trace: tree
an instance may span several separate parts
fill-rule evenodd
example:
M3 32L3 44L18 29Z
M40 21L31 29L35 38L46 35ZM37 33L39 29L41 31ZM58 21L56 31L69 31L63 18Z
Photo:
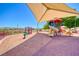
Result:
M76 27L79 27L79 18L77 18L76 21Z
M44 25L43 29L46 29L44 30L49 29L49 26L48 22Z
M63 25L69 27L67 28L71 28L75 27L75 24L76 16L72 16L63 18L62 17L63 21Z

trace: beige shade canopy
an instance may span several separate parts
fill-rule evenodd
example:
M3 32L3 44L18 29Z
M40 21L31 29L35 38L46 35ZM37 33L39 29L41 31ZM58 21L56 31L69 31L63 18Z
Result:
M66 5L67 4L61 3L29 3L27 4L36 18L38 22L47 21L57 17L59 18L63 17L72 16L78 16L79 14L79 12L78 12L71 8Z

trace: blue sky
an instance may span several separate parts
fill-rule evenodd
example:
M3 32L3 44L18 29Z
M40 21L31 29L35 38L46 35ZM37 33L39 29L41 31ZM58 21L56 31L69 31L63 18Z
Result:
M19 27L29 27L27 26L36 28L37 26L37 22L35 18L26 4L20 3L19 4L17 3L18 4L12 3L14 4L10 3L11 4L6 3L2 4L0 2L0 27L17 27L17 23ZM73 3L69 4L70 3L66 4L71 7L77 9L75 10L79 11L79 3L71 4ZM39 26L39 28L43 27L44 24L42 22Z
M77 9L75 10L79 12L79 3L66 3L68 6L74 9Z
M36 26L37 23L34 17L26 4L0 4L0 27L16 27L18 23L19 28L20 27L29 27L27 26L32 27L36 27L37 25Z

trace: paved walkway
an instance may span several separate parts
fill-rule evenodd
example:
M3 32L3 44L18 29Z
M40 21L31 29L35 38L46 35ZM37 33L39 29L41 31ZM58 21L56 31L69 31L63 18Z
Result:
M72 37L60 36L52 37L52 38L45 34L38 34L36 35L32 38L28 40L14 48L3 54L1 55L4 56L68 56L66 55L71 56L76 56L74 55L79 56L79 38L77 37Z
M0 40L6 36L4 36L0 35Z
M0 35L0 43L1 45L2 41L5 41L3 39L8 35L3 36L5 35Z
M22 43L27 40L31 39L34 35L36 35L35 31L34 33L30 34L26 36L26 39L23 39L23 34L10 35L7 36L2 39L2 41L0 41L0 55L12 49L18 45Z

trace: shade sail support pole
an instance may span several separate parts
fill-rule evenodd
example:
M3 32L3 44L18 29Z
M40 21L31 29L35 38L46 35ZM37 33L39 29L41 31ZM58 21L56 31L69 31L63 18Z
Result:
M39 22L37 22L37 34L39 31L39 26L38 28Z
M76 17L75 19L75 33L76 31Z

